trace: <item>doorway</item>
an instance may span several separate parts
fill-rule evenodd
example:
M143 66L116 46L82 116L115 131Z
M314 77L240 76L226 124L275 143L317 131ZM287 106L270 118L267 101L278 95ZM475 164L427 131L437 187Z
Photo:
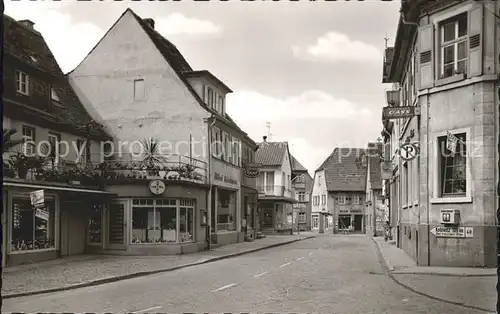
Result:
M354 231L357 231L362 232L363 230L363 215L354 215Z
M108 240L108 248L112 250L126 250L126 234L125 211L125 202L118 202L120 203L109 204L108 207Z

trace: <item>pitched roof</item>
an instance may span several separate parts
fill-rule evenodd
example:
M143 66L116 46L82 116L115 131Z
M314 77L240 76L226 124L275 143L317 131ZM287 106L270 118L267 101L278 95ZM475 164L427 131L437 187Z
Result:
M291 157L292 171L307 171L307 169L299 162L298 161L292 154Z
M263 142L258 144L259 147L255 154L255 162L264 166L278 166L282 165L283 160L283 156L288 152L288 142Z
M59 99L57 104L53 104L44 108L44 114L40 113L39 117L50 117L51 122L58 126L64 127L79 133L86 132L84 129L87 123L94 121L92 119L72 89L67 78L63 73L50 49L41 34L37 31L28 27L8 16L3 14L4 38L4 50L6 57L16 60L44 73L49 84L42 85L38 85L38 88L53 88ZM24 104L20 104L13 100L5 100L9 104L17 108L5 108L7 112L21 110L29 110ZM101 128L91 130L91 135L107 138L110 137ZM42 90L44 94L51 95L51 90Z
M362 165L359 161L359 157L365 153L365 149L357 148L335 148L334 150L323 163L317 171L321 170L325 170L325 178L328 191L365 191L366 179L366 171L367 167Z
M196 73L200 73L194 71L175 45L168 40L153 28L144 19L139 16L132 10L129 8L122 14L122 16L128 11L134 16L137 21L167 62L173 69L192 95L205 110L215 115L218 113L215 110L205 105L203 101L187 80L187 77L191 76L193 72ZM221 120L245 135L248 134L242 130L226 113Z

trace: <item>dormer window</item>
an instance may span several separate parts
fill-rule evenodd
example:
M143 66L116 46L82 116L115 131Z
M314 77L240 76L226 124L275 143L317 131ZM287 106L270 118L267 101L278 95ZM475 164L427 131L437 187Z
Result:
M24 72L17 70L16 73L16 91L24 95L29 95L29 76Z
M204 101L206 105L210 108L214 110L218 113L222 115L224 115L224 96L221 95L216 92L212 87L206 86L205 89L205 97Z

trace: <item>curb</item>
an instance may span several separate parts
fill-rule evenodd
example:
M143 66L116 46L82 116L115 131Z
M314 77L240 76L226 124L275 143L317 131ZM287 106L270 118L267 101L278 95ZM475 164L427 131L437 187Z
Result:
M375 239L371 238L377 248L377 254L379 258L379 261L386 272L386 275L394 281L395 283L408 290L419 295L441 302L459 306L465 308L477 310L489 313L496 313L496 311L479 307L468 305L464 303L452 301L445 299L433 296L417 290L403 283L397 279L394 275L397 275L397 273L393 273L390 268L382 254L382 250L379 243Z
M396 271L392 271L390 272L394 275L417 275L432 276L453 277L457 277L461 278L466 277L490 277L497 276L497 274L457 274L443 273L423 272L412 272Z
M145 276L161 273L168 272L199 265L205 264L243 255L259 251L281 246L305 240L314 238L317 236L309 236L302 238L261 247L215 257L204 260L163 269L149 271L145 271L122 275L90 281L68 286L49 289L2 295L2 299L9 299L21 297L37 295L58 292L99 285Z

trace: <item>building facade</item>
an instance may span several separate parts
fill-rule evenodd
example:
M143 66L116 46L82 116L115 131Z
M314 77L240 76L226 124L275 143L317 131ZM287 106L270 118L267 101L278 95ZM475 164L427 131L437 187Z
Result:
M17 21L3 14L4 35L3 92L3 201L2 221L3 231L2 267L41 261L86 252L88 243L88 222L94 209L99 207L113 194L104 190L102 172L94 171L92 166L101 162L100 143L111 138L102 128L91 119L74 93L42 36L36 29L34 23L28 20ZM31 197L35 191L40 201L34 203ZM75 197L81 201L75 202Z
M447 266L475 266L480 267L496 265L496 210L497 206L496 185L498 179L496 160L498 102L499 44L500 34L496 14L499 10L499 4L494 1L467 1L459 2L442 0L431 2L412 1L404 3L394 46L386 51L383 83L394 83L393 94L399 96L390 98L389 106L415 106L416 114L412 117L394 120L394 125L383 132L390 134L393 156L399 156L399 146L404 143L415 143L419 150L419 155L412 160L393 159L394 175L391 181L391 215L398 217L398 245L417 261L418 265Z
M305 167L297 161L295 157L291 156L292 162L292 185L295 192L297 203L292 205L294 213L294 230L303 231L311 231L311 195L313 180Z
M362 162L362 157L365 153L365 149L353 148L335 148L331 154L316 171L314 180L312 196L312 229L322 232L327 229L331 228L333 233L346 232L352 228L354 232L364 232L364 224L365 208L364 204L365 196L365 189L366 167Z
M258 202L260 217L260 230L264 233L270 234L275 233L291 233L294 224L293 209L292 205L296 202L292 184L292 166L288 143L284 142L268 142L264 136L264 141L260 143L255 155L255 162L260 165L260 172L257 180L258 198Z
M120 179L108 184L107 189L117 195L110 203L106 212L96 214L101 220L94 228L102 228L108 239L113 239L111 246L104 241L96 242L94 248L96 252L123 254L172 254L187 253L205 249L209 243L224 244L243 241L241 206L241 139L247 135L230 119L225 110L226 96L232 90L207 70L194 71L174 45L155 30L155 20L141 18L128 8L88 55L69 75L72 86L93 118L106 126L114 140L103 148L107 157L105 168L110 170L110 176Z
M384 234L384 225L386 218L384 205L382 196L383 196L380 164L381 164L382 147L381 143L369 143L367 150L369 153L366 159L367 170L365 188L366 186L365 201L366 210L365 215L365 233L370 236L380 236Z

